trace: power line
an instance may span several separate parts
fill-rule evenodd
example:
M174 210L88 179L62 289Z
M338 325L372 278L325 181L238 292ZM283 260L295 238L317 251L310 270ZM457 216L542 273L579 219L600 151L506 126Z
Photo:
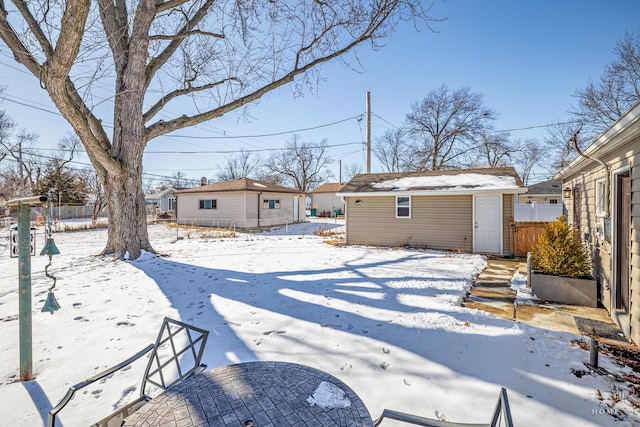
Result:
M289 149L285 147L286 148L269 148L261 149L239 150L217 150L195 151L174 151L170 150L152 151L145 151L145 154L224 154L243 153L241 152L250 153L259 152L280 151L284 151ZM360 145L365 142L360 141L358 142L353 142L338 144L328 144L323 146L319 145L311 145L307 146L308 148L335 147L354 145Z
M275 136L313 130L336 125L350 120L357 119L363 115L349 117L338 121L306 128L276 132L263 134L251 135L229 136L201 136L179 135L164 135L169 137L193 139L224 139L247 138L255 138Z

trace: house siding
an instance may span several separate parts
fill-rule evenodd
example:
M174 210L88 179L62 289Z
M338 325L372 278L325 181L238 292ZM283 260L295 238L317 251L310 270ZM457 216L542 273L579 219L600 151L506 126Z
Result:
M514 203L515 197L511 194L504 194L502 197L502 203L503 207L502 210L503 214L502 221L502 254L512 254L510 242L511 242L510 235L510 224L514 217Z
M326 211L330 212L333 217L336 209L341 209L339 210L344 211L344 204L341 198L335 193L312 193L312 202L311 207L317 209L317 213L319 216L321 212Z
M386 246L407 246L443 250L458 250L470 252L473 246L472 238L473 234L473 195L462 195L458 196L411 196L411 218L396 218L396 200L394 196L360 197L346 197L346 244ZM361 200L362 204L356 205L355 200Z
M620 319L612 304L614 248L613 239L604 239L596 225L603 220L596 214L596 181L605 178L607 171L598 162L588 162L583 166L565 175L564 186L580 186L581 190L580 204L581 208L580 222L580 235L590 249L594 260L594 273L600 286L601 302L633 342L640 343L640 179L640 170L634 166L640 163L640 138L636 137L633 141L604 156L593 156L607 163L610 171L616 171L629 166L631 190L631 232L630 236L631 292L628 318ZM575 220L573 210L573 197L568 199L563 199L567 210L569 224L573 224ZM610 181L610 212L613 219L615 211L614 207L615 195L613 189L614 179Z
M256 192L244 191L246 192L221 192L185 193L179 195L178 216L178 223L187 225L251 228L259 226L271 226L292 223L294 219L294 198L299 198L298 215L298 221L304 219L304 200L300 195L288 193ZM217 209L199 209L199 200L210 200L217 199ZM264 209L262 203L269 199L280 200L280 209Z
M242 228L250 226L245 215L245 192L227 192L225 193L187 193L178 195L178 222L182 224L202 226L214 226L227 227L236 226ZM217 200L217 209L199 209L199 200Z

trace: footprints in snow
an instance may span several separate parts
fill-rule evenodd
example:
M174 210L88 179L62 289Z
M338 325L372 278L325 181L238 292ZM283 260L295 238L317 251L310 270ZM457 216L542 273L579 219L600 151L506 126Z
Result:
M288 332L285 330L269 330L271 331L266 331L262 334L268 337L269 337L273 335L278 335L285 334ZM262 344L263 343L263 339L254 339L254 343L258 346Z

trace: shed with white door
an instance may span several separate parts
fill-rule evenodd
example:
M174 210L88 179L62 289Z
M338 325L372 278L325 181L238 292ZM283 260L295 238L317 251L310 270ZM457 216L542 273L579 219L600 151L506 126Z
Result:
M527 191L514 168L510 167L430 171L406 173L382 173L357 175L343 187L339 194L344 198L346 210L346 243L355 245L400 246L489 254L507 256L511 255L509 222L513 215L516 196Z
M177 219L179 224L226 227L249 228L290 224L305 220L305 193L298 190L248 178L241 178L183 190L176 192L177 200Z

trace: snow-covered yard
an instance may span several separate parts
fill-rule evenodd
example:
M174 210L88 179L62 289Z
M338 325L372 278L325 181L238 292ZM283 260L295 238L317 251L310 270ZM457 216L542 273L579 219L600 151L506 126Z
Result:
M163 257L147 254L133 262L122 262L94 256L106 242L106 230L57 233L53 236L61 254L54 257L50 272L58 277L55 295L62 308L53 315L40 312L51 281L43 275L47 257L33 256L33 362L35 381L15 382L19 375L18 290L18 262L10 257L4 239L0 251L0 426L39 426L45 423L48 410L62 398L68 387L130 356L154 340L165 315L208 329L211 333L203 361L211 368L241 361L276 360L303 363L328 372L348 384L363 400L375 418L385 407L428 417L464 422L488 422L501 386L507 388L514 422L518 426L631 426L640 424L640 414L624 398L626 389L609 378L590 374L584 364L590 355L572 343L578 336L498 319L486 313L461 307L463 296L487 261L481 256L419 250L333 246L312 233L318 228L344 231L335 220L328 219L260 233L239 233L234 237L215 238L211 233L178 232L164 225L150 225L151 241ZM137 391L142 374L137 365L73 399L76 406L62 412L62 426L84 426L111 411L114 403ZM625 370L602 356L600 365L611 371ZM572 371L587 371L580 378Z

